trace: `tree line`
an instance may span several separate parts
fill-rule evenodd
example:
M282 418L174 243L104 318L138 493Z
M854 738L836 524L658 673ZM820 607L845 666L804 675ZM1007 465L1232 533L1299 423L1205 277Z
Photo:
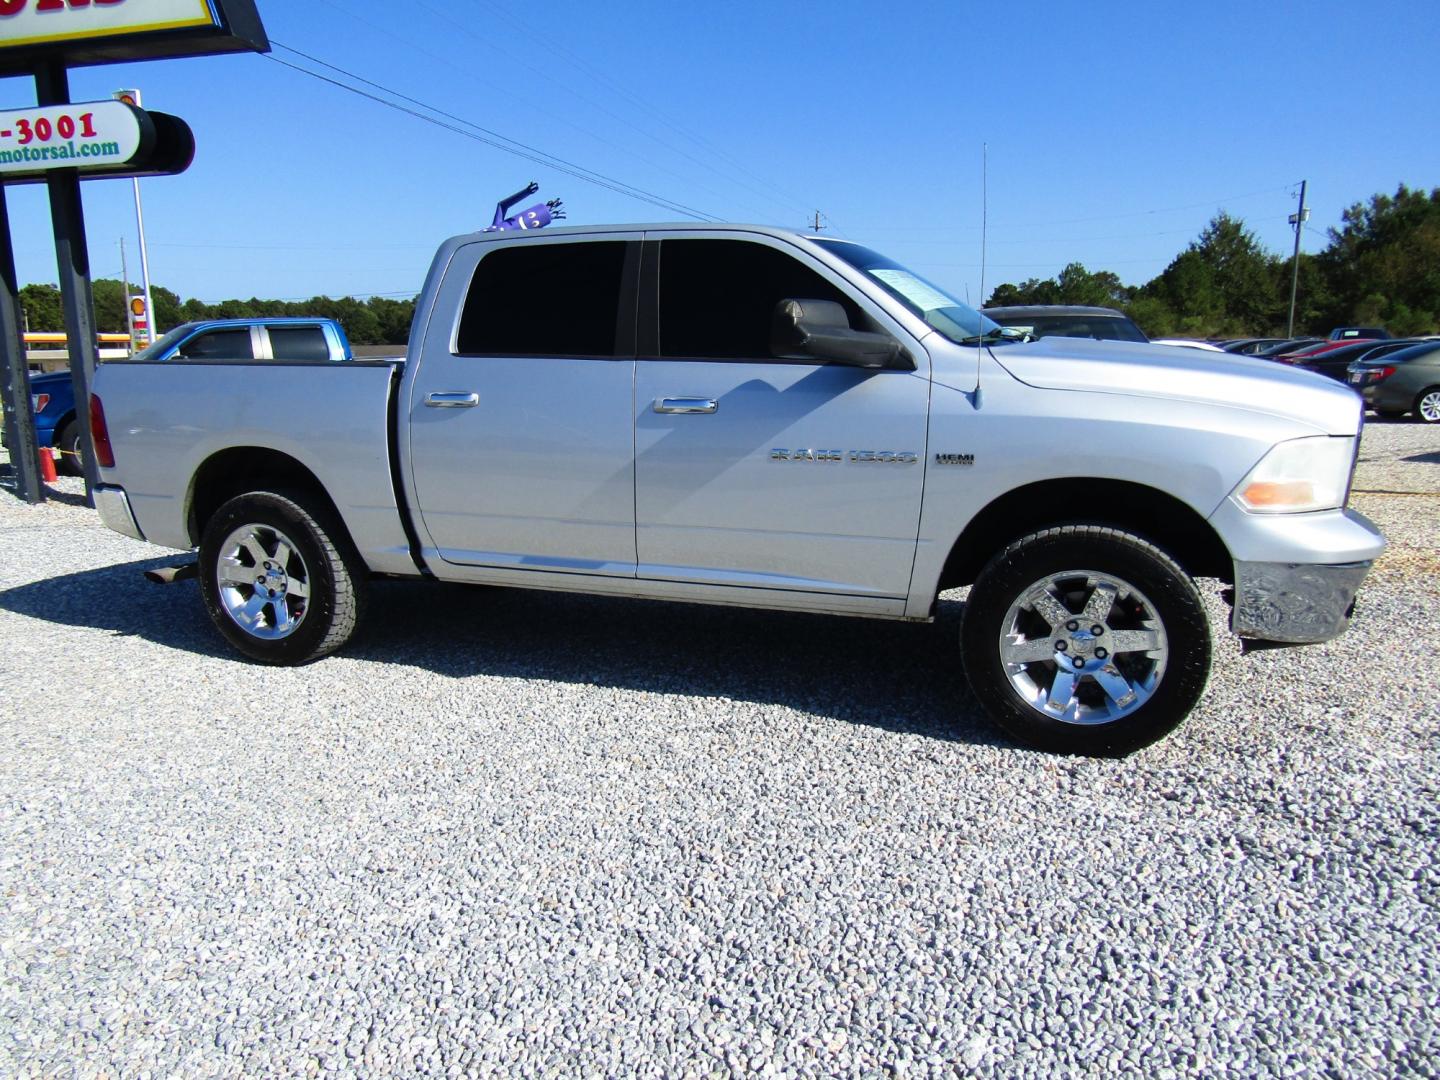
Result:
M1241 220L1221 211L1158 276L1141 286L1127 286L1112 271L1091 271L1078 262L1066 266L1056 277L998 285L986 305L1079 304L1119 308L1131 316L1150 336L1229 337L1281 335L1286 331L1292 278L1291 257L1266 250ZM1328 230L1328 245L1318 253L1299 256L1295 332L1323 334L1338 325L1379 325L1400 336L1434 332L1440 328L1440 187L1428 193L1401 185L1394 195L1378 194L1343 211L1341 227Z
M154 324L163 331L185 322L211 319L258 318L289 316L334 318L340 322L353 345L403 345L407 342L416 299L399 300L375 296L363 300L352 297L332 298L320 296L304 301L237 299L208 303L195 299L182 300L174 291L152 284ZM52 284L30 284L19 290L27 326L33 332L65 330L60 290ZM92 282L97 332L122 334L128 331L124 286L116 279L100 279Z
M1113 271L1090 271L1079 262L1068 264L1056 277L997 285L986 306L1029 304L1080 304L1122 308L1151 336L1219 337L1282 334L1286 329L1291 283L1291 261L1287 256L1266 250L1241 220L1222 211L1157 277L1140 286L1125 285ZM1336 325L1381 325L1400 336L1440 330L1440 187L1428 193L1401 185L1393 196L1381 194L1345 209L1340 227L1328 230L1328 244L1320 253L1300 255L1296 332L1324 333ZM401 345L407 341L416 299L315 297L301 302L252 299L205 303L154 285L155 325L165 329L190 320L294 315L337 318L354 344ZM30 330L64 330L60 293L55 286L31 284L20 291ZM127 331L123 286L117 280L101 279L93 283L97 327L102 333Z

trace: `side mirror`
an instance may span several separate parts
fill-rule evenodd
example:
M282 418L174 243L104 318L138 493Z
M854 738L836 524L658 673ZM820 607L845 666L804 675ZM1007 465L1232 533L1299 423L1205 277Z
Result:
M784 299L777 304L772 317L771 350L776 357L830 361L863 368L878 369L892 365L901 355L901 345L887 335L852 329L843 306L835 301L807 299Z

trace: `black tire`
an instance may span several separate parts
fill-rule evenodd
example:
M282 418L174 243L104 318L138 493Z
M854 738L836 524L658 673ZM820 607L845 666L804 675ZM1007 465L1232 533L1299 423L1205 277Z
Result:
M1021 743L1046 751L1095 756L1120 756L1155 742L1178 726L1199 700L1209 674L1212 641L1204 605L1190 578L1170 556L1138 536L1101 526L1067 526L1044 530L1014 541L986 565L973 585L963 614L961 637L963 663L973 691L998 725ZM1084 618L1086 577L1076 571L1090 571L1131 588L1117 593L1112 605L1096 624L1063 630L1039 615L1041 607L1022 603L1036 585L1055 579L1051 597L1061 599L1067 612ZM1062 692L1056 683L1064 660L1088 669L1069 673L1075 689L1066 699L1071 720L1026 699L1011 675L1046 699ZM1026 644L1047 655L1007 667L1000 642L1013 620L1034 628L1007 640L1012 651ZM1102 677L1114 687L1117 674L1140 689L1129 703L1102 690ZM1161 641L1160 650L1104 649L1101 642ZM1067 593L1078 581L1084 588Z
M1413 408L1415 418L1418 422L1431 424L1440 422L1440 397L1440 386L1431 386L1421 391L1416 397Z
M213 623L230 644L250 658L267 664L298 665L317 660L341 648L356 629L363 607L364 567L342 527L321 499L305 491L253 491L228 500L206 523L200 547L199 575L205 607ZM256 580L269 574L279 590L262 590L250 581L252 570ZM236 535L249 535L251 546L237 546ZM240 620L254 615L253 629L247 629ZM264 561L259 563L250 551L261 551ZM282 619L293 619L293 627L285 628ZM221 573L230 583L222 590Z
M84 476L82 456L81 434L77 418L72 417L61 426L54 441L54 449L60 452L58 456L57 469L60 473L73 476Z

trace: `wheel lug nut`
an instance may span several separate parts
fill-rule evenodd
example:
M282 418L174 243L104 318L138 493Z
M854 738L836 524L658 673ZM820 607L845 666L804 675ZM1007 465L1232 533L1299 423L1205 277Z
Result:
M1104 633L1104 626L1096 623L1091 629L1092 634L1099 636Z
M1107 650L1102 647L1098 647L1095 651L1095 656L1099 659L1104 659L1108 654Z
M1072 632L1078 631L1079 627L1079 623L1075 620L1072 620L1067 623L1067 629Z

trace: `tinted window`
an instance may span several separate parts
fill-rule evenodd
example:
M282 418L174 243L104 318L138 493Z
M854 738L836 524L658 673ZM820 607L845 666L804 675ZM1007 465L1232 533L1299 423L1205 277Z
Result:
M491 251L479 260L462 313L457 339L457 352L464 355L609 357L616 355L617 319L627 241L605 241L561 244L520 244Z
M323 330L317 326L293 327L288 326L278 327L273 326L268 328L273 359L289 361L326 361L330 359L330 349Z
M186 342L176 354L184 359L227 360L253 360L254 356L249 328L206 331Z
M659 247L659 348L662 356L731 359L765 359L771 357L770 338L774 308L783 299L828 299L842 304L854 329L870 329L857 304L811 269L781 251L747 240L664 240Z

